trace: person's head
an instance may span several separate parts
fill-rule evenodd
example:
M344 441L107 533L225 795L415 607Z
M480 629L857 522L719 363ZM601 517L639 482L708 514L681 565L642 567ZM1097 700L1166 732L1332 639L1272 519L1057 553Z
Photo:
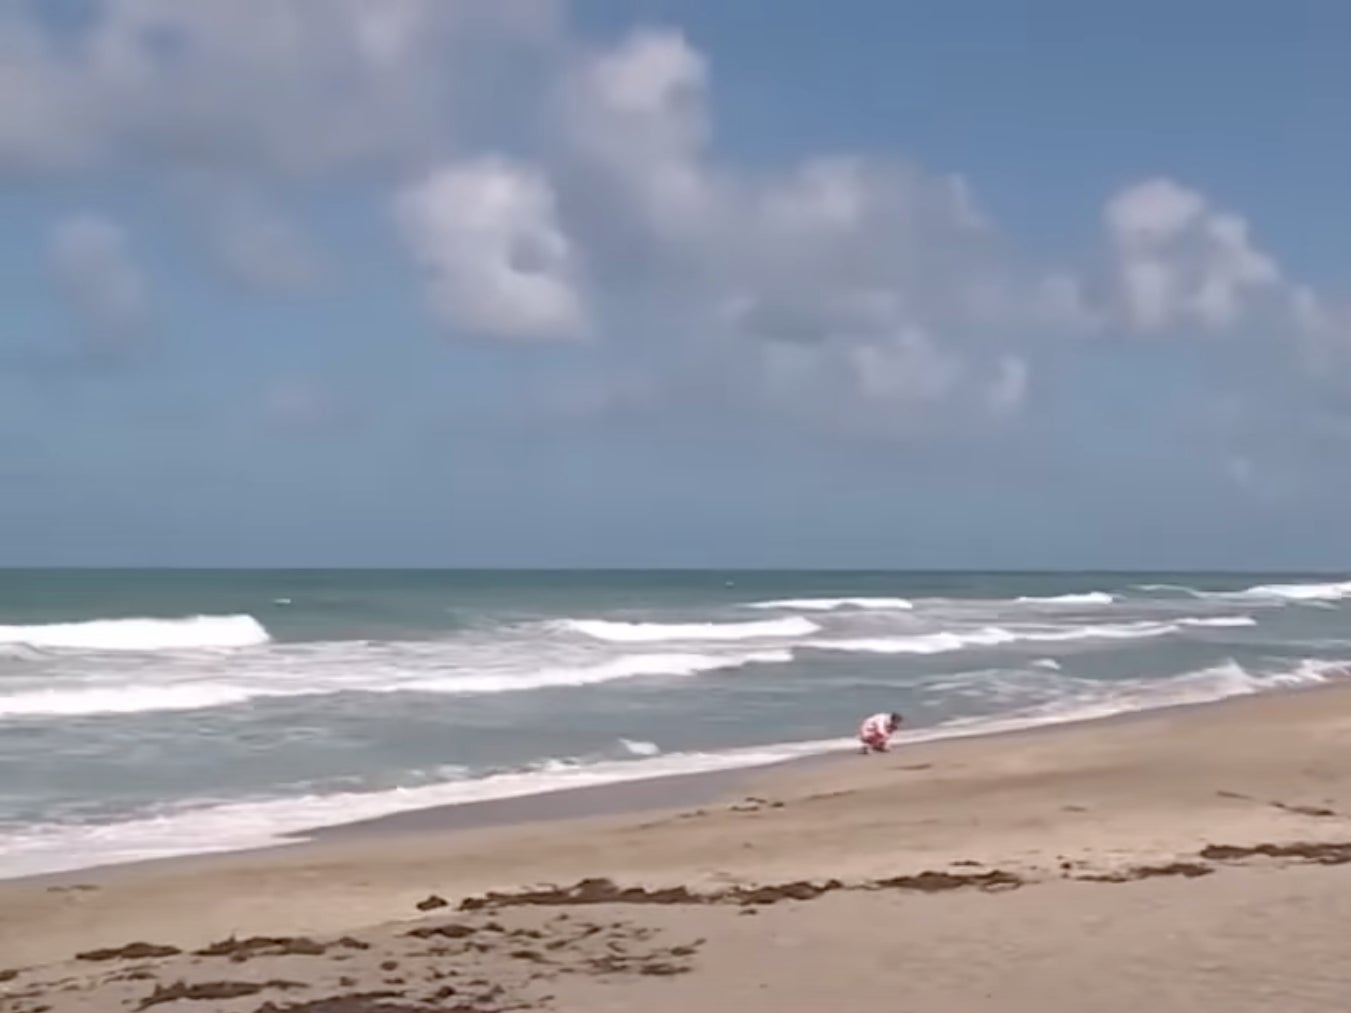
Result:
M902 722L902 717L899 713L893 712L889 714L889 722L890 726L893 730L899 727Z

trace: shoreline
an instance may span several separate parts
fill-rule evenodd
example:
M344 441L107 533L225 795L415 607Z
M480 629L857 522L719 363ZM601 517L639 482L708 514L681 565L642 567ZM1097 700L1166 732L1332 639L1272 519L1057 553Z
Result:
M32 884L50 887L146 873L160 867L187 866L360 841L615 818L731 801L734 796L757 790L762 779L862 758L842 745L839 749L810 752L762 763L682 773L656 774L594 784L556 788L495 798L432 804L373 816L280 832L267 842L239 847L95 863L70 869L0 876L0 891L10 885ZM947 743L1011 741L1090 726L1106 727L1156 719L1175 713L1226 707L1249 701L1331 691L1349 684L1336 679L1327 682L1284 687L1206 700L1176 702L1154 707L999 728L1000 718L989 719L995 727L943 730L943 726L917 729L893 741L891 757ZM774 748L792 743L778 743L763 747L751 746L734 749Z
M165 1004L165 1013L239 1013L370 1008L372 992L400 1013L453 1008L481 1013L510 1009L576 1013L734 1008L752 1013L811 1013L822 1008L891 1009L898 994L914 1007L962 1013L1129 1013L1142 1008L1168 1013L1340 1013L1351 985L1342 930L1351 914L1351 846L1351 682L1277 692L999 733L910 743L889 755L729 771L713 803L709 777L622 785L654 807L616 812L617 796L600 788L583 797L590 814L541 822L470 825L485 809L406 814L401 830L378 822L284 846L109 867L56 882L0 882L0 1004L19 1013L95 1013ZM533 814L527 797L495 813L499 819Z
M761 764L686 773L662 774L599 784L546 790L524 795L426 806L348 822L332 823L283 834L277 846L334 841L348 838L490 828L647 813L726 800L765 777L772 777L862 758L851 748L843 748L800 755ZM1057 730L1099 725L1106 727L1161 717L1172 713L1220 707L1242 701L1294 694L1320 693L1346 684L1334 681L1203 700L1173 703L1155 707L1006 728L955 730L950 734L926 734L941 731L942 726L915 730L919 737L894 739L890 756L902 756L907 749L950 742L1015 740Z
M192 869L234 859L251 860L348 844L528 827L541 824L567 824L651 814L694 806L724 804L763 789L766 781L866 759L843 747L837 750L802 754L760 764L650 776L487 799L436 804L279 833L267 843L219 850L199 851L93 864L65 870L0 877L0 895L8 887L28 885L55 888L153 874L158 870ZM893 740L891 759L918 749L939 748L951 743L1016 741L1089 727L1110 727L1162 719L1175 714L1224 708L1267 699L1330 692L1351 683L1334 680L1206 700L1178 702L1155 707L1013 727L939 732L940 727L913 730L918 737ZM885 762L886 758L869 757L870 762Z

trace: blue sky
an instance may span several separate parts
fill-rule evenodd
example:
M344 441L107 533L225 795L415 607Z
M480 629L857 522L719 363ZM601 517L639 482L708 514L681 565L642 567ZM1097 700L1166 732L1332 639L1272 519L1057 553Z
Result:
M251 0L187 5L167 0L0 3L0 212L0 563L15 565L591 565L1320 568L1351 567L1351 529L1341 522L1351 446L1351 147L1344 128L1351 8L1325 3L889 3L393 0Z

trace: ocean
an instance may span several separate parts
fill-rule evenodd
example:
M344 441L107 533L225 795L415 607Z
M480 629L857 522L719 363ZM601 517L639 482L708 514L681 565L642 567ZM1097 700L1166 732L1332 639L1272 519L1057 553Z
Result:
M1314 684L1339 676L1351 660L1351 582L1307 575L882 573L878 572L167 571L0 571L0 878L68 870L112 862L259 846L308 828L422 807L669 774L752 766L851 747L858 720L875 711L902 710L910 739L975 734Z

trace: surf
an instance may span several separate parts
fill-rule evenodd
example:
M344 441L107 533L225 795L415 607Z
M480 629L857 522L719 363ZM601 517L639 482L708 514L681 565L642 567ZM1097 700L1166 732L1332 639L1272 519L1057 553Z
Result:
M1016 603L1046 605L1111 605L1117 600L1112 594L1100 591L1093 591L1084 593L1071 593L1047 596L1022 596L1015 599Z
M817 632L822 628L817 624L800 616L765 621L685 623L629 622L595 619L564 619L551 624L555 630L613 643L634 643L672 641L734 641L755 639L804 637Z
M911 610L914 606L910 600L897 597L840 597L836 598L791 598L747 603L747 608L769 610L831 611L851 609L864 610Z
M253 647L271 642L270 635L263 625L249 614L215 616L199 615L173 619L139 618L99 619L79 622L0 626L0 643L39 649L142 652Z
M1235 628L1255 626L1256 622L1251 616L1218 616L1214 617L1186 617L1169 621L1148 621L1114 624L1094 624L1058 629L1014 629L998 626L991 626L965 631L948 631L892 637L867 637L811 640L801 646L827 651L885 654L940 654L972 648L996 647L1020 643L1055 643L1079 641L1145 639L1172 635L1189 628Z

